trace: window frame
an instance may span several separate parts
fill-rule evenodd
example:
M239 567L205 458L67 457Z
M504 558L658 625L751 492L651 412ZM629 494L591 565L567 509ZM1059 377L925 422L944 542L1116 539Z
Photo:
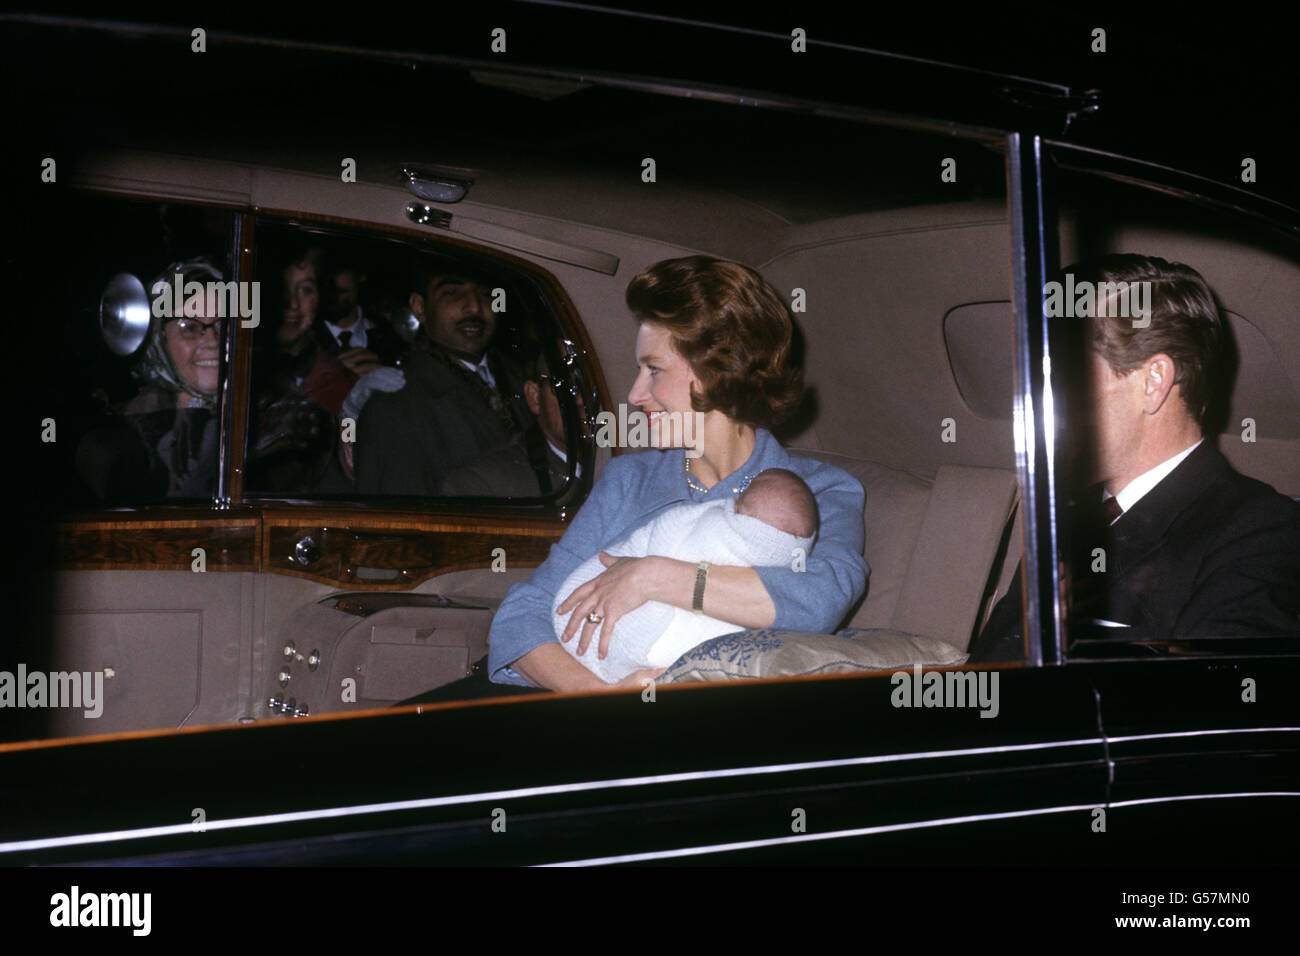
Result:
M274 219L276 227L294 228L379 242L385 241L430 251L450 247L474 257L494 260L531 287L565 341L573 343L574 362L583 381L589 384L598 403L596 410L611 407L610 395L601 366L578 311L562 285L548 270L510 253L443 235L381 223L287 210L260 207L246 217L254 222ZM248 366L247 380L240 384L245 406L237 413L245 434L238 447L239 503L254 506L296 506L366 512L446 512L467 508L511 514L528 513L564 513L577 508L591 490L594 456L594 436L579 445L584 476L571 481L562 493L551 498L509 499L482 497L456 497L408 496L388 498L318 498L270 493L250 493L243 485L243 464L247 450L248 416L251 406L251 372L253 335L243 335L238 345L241 361ZM255 241L248 244L248 274L253 274L257 250Z
M1056 170L1108 180L1187 201L1209 212L1223 214L1249 226L1273 230L1296 245L1297 259L1300 263L1300 210L1248 190L1153 162L1049 138L1040 139L1037 156L1043 184L1043 223L1033 223L1036 239L1050 270L1060 270L1058 239L1060 229ZM1068 663L1133 662L1138 659L1124 654L1070 655L1056 566L1063 560L1056 520L1053 516L1052 553L1057 556L1052 568L1044 568L1036 550L1038 593L1030 593L1025 604L1029 653L1035 654L1035 638L1046 637L1039 626L1031 624L1030 605L1040 621L1045 607L1053 609L1053 627L1050 639L1042 641L1037 649L1046 663ZM1057 516L1064 514L1067 489L1058 486L1052 474L1034 474L1032 485L1039 499L1053 502ZM1063 406L1054 410L1056 433L1054 475L1065 475L1063 436L1066 422ZM1042 331L1036 330L1038 315L1028 314L1031 333L1037 333L1041 342L1050 343L1044 295L1039 293ZM1292 655L1268 638L1261 638L1263 656ZM1194 656L1204 659L1224 658L1223 652L1207 650ZM1026 513L1026 564L1029 560L1029 517ZM1049 536L1038 528L1038 544L1041 549ZM1116 648L1132 648L1131 642L1117 641ZM1045 349L1045 368L1050 369L1050 351ZM1017 443L1019 460L1020 429L1024 426L1017 424ZM1017 357L1018 365L1027 358L1021 351ZM1022 322L1016 322L1018 336L1023 330ZM1017 392L1018 408L1023 397Z

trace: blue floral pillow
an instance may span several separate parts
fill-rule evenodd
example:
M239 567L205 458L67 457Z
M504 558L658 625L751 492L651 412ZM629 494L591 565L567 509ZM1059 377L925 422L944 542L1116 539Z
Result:
M967 653L939 640L887 629L871 628L850 628L833 635L812 634L774 629L744 630L711 639L683 654L658 680L663 683L769 678L898 669L919 663L930 667L964 663Z

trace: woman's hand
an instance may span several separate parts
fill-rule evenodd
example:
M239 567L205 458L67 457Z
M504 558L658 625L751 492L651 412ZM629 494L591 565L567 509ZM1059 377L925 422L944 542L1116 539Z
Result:
M650 556L641 558L612 556L603 551L598 555L606 570L573 591L556 610L561 615L573 611L561 640L567 643L582 628L577 651L579 656L586 652L594 636L599 633L598 654L601 660L607 656L610 640L616 623L621 617L649 600L664 570L662 557ZM593 613L598 620L592 621L587 617Z
M653 681L667 671L668 667L648 668L635 671L611 686L622 688L641 688L645 684Z

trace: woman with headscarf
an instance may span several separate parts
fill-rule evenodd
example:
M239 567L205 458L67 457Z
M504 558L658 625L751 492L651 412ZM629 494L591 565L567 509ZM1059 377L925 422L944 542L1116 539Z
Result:
M220 382L220 354L224 340L224 319L212 314L220 310L203 293L187 298L179 315L170 308L152 308L147 344L131 371L142 387L139 393L114 412L117 422L88 433L77 448L77 469L92 491L100 500L149 500L164 497L209 497L215 492L220 429L216 406ZM206 256L171 264L147 286L153 301L169 294L179 273L182 289L190 282L222 281L222 274Z

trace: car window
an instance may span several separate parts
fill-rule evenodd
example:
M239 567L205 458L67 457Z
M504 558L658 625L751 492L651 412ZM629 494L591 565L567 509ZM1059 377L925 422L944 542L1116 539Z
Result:
M356 232L342 233L267 220L257 223L257 275L266 294L267 319L254 336L252 389L245 466L247 491L254 496L302 496L367 500L393 498L479 498L538 499L561 494L572 477L567 460L580 457L574 383L564 364L562 332L526 278L490 258Z
M237 320L241 302L230 269L232 214L219 209L83 195L76 200L77 232L45 236L27 248L29 276L56 270L60 280L41 287L43 320L48 322L47 348L27 359L42 368L42 386L51 394L45 406L47 456L57 459L58 486L48 490L68 508L208 501L217 494L221 409L226 385L229 321Z
M242 419L228 422L233 501L215 504L184 527L72 528L79 542L109 542L76 572L59 569L61 616L42 666L116 675L108 688L112 730L347 712L393 704L486 671L489 634L517 584L553 575L552 589L607 547L645 531L661 509L689 502L692 475L674 467L661 495L638 489L600 503L598 538L551 547L586 518L583 496L601 476L596 449L629 457L628 475L652 458L637 392L639 323L626 302L630 283L659 262L715 258L748 267L795 329L787 356L808 386L771 430L820 495L821 522L805 548L761 565L786 612L777 639L751 628L731 661L753 669L719 674L681 650L671 681L802 676L849 652L852 670L882 669L900 660L959 666L1015 569L1016 488L1009 353L1014 350L1003 139L987 132L950 135L798 110L753 110L744 104L576 86L545 109L530 95L451 70L463 95L448 100L441 126L476 168L469 195L427 222L410 214L417 185L398 178L400 145L380 138L358 184L290 167L291 157L232 141L228 157L134 154L118 161L144 188L182 190L191 179L226 182L240 199L240 265L259 315L234 328ZM140 648L167 648L167 699L131 693L121 661L145 659ZM697 566L694 537L661 535L678 559ZM559 595L527 628L551 641ZM494 110L521 121L484 132L481 119ZM656 137L618 117L652 113ZM557 117L541 144L539 123L522 121L543 110ZM714 619L712 641L736 632L736 622ZM113 629L131 615L134 631L125 645ZM758 362L742 377L760 381L772 370ZM558 554L573 567L537 569ZM593 378L613 404L599 408ZM501 151L500 128L516 139Z
M1062 334L1061 372L1066 378L1070 507L1063 523L1073 576L1069 650L1076 656L1260 651L1294 645L1300 629L1300 511L1292 500L1300 495L1300 399L1295 302L1300 286L1300 244L1271 225L1222 208L1086 173L1086 160L1066 154L1070 167L1059 174L1061 271L1046 303ZM1161 375L1173 376L1166 394Z

